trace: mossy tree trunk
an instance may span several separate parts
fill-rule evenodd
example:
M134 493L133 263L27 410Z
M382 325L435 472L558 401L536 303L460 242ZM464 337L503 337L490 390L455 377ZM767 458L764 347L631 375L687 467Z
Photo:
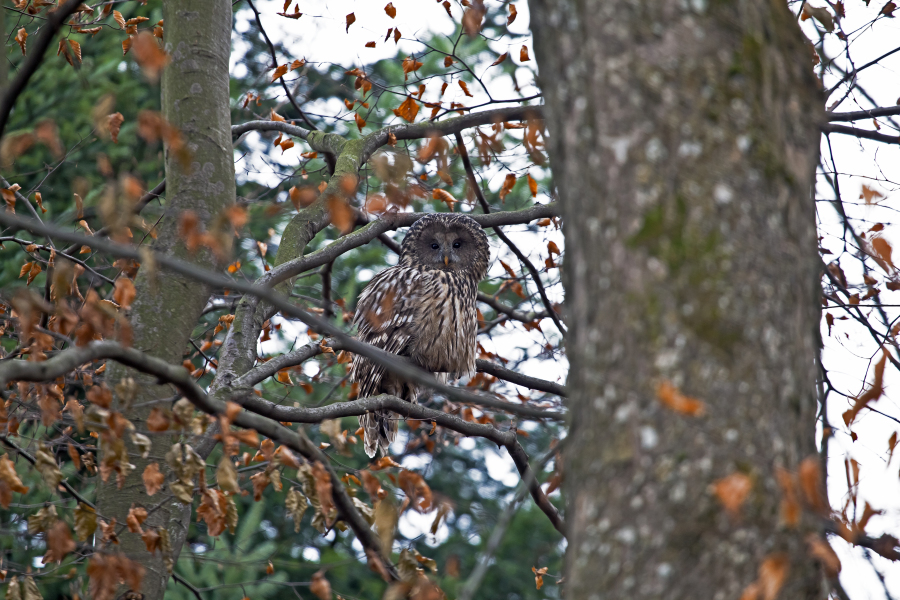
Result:
M548 145L564 213L566 295L572 426L565 457L569 537L565 590L568 598L738 599L768 556L790 565L780 598L824 598L821 578L806 551L804 538L814 526L808 514L795 529L781 524L776 467L796 470L799 462L815 452L814 439L820 291L813 190L822 109L809 51L785 2L777 0L611 2L599 0L530 0L540 81L547 103ZM746 474L754 484L738 518L728 516L709 486L732 473ZM705 403L705 414L692 417L664 407L659 393L673 400L676 391Z
M235 177L229 105L229 60L231 47L232 9L228 0L164 0L165 48L172 60L162 76L162 111L165 118L181 132L190 160L166 149L166 212L152 249L209 268L217 268L219 261L207 249L189 254L178 234L179 215L188 210L198 215L200 226L229 238L230 227L222 211L235 202ZM137 296L130 314L135 347L173 365L181 362L191 334L210 295L208 287L168 271L153 271L144 264L135 281ZM176 501L166 486L152 498L147 496L140 476L147 464L156 461L167 476L167 484L173 482L164 458L171 444L177 441L172 435L152 435L153 447L148 459L141 459L129 442L132 463L137 467L119 490L112 477L98 492L98 513L124 524L131 503L147 508L150 515L144 526L167 528L176 560L187 533L190 508ZM150 377L129 369L110 365L110 388L126 376L136 380L138 393L126 415L142 433L147 433L145 421L155 401L173 398L173 387L159 385ZM126 532L120 535L120 549L147 569L142 590L144 600L162 600L169 575L159 553L149 555L140 536Z

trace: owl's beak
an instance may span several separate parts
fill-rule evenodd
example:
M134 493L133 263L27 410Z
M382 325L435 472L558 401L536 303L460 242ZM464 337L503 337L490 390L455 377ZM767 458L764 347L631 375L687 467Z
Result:
M448 266L449 262L449 256L445 254L443 257L444 262L445 266Z

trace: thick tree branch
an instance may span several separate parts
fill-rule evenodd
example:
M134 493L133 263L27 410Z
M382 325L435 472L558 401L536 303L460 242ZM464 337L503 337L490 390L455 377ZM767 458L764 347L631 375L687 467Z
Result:
M272 286L304 272L331 262L349 250L359 247L379 237L388 231L410 226L426 213L385 213L382 217L340 238L324 248L279 265L264 275L256 282L260 285ZM469 215L484 228L512 224L525 224L534 220L558 215L558 204L550 203L515 211L507 211L485 215Z
M42 31L35 41L30 44L28 55L18 69L17 76L9 85L0 103L0 137L2 137L12 109L19 95L23 92L29 81L40 65L46 51L52 43L57 33L71 14L75 12L82 3L82 0L68 0L57 8L48 12L46 21L41 27Z
M827 133L834 133L854 136L858 138L868 139L885 143L900 144L900 136L896 135L888 135L873 131L839 125L826 124L821 125L822 132Z
M390 372L410 381L430 388L457 402L469 403L512 412L525 416L558 420L565 420L564 413L547 411L510 403L440 383L429 373L378 348L356 340L329 321L312 314L291 303L281 294L271 288L233 279L185 262L173 257L153 253L153 260L155 265L192 278L199 282L252 295L269 303L286 317L298 319L316 332L335 338L345 350L364 356ZM80 243L115 256L146 262L146 253L134 247L118 244L108 240L89 237L0 211L0 223L27 230L39 235L47 235L72 243Z
M0 388L10 381L42 381L55 378L87 362L100 359L111 359L142 372L156 376L162 381L175 385L199 410L212 415L225 414L226 407L224 402L213 400L195 382L188 371L179 365L172 365L132 348L126 348L115 342L93 342L84 347L67 349L51 359L41 362L13 360L0 363ZM235 417L234 424L247 429L253 429L265 436L298 452L309 460L321 462L329 472L333 482L334 500L342 518L354 531L363 546L372 549L380 554L380 544L378 538L354 506L348 494L331 468L327 459L302 431L292 431L265 417L248 412L242 412ZM386 567L390 569L390 563L382 558Z
M375 410L390 410L406 418L428 421L470 437L481 437L506 448L537 505L548 517L556 529L565 536L564 523L556 508L545 495L530 466L527 455L518 441L514 430L502 431L490 425L466 421L456 416L408 402L394 396L384 395L348 402L344 402L317 408L290 407L272 403L257 397L253 393L234 399L246 409L274 421L285 422L318 423L324 420L350 416L359 416Z

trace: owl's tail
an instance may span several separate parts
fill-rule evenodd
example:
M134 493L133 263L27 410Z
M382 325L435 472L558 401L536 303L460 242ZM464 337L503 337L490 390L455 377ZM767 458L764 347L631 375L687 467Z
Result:
M383 455L388 455L390 444L395 440L398 429L398 416L389 411L373 411L359 417L359 422L364 431L364 448L366 453L370 458L374 457L380 447Z

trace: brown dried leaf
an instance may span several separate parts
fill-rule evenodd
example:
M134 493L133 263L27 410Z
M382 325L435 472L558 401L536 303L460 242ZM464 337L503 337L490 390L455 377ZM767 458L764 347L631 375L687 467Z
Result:
M664 406L674 411L684 415L698 417L704 415L706 408L705 403L700 400L683 395L670 381L664 381L657 385L657 397Z
M751 478L742 473L734 473L713 483L713 489L715 494L728 512L735 516L739 514L741 506L744 504L753 486Z
M157 493L165 482L165 478L164 473L160 472L158 463L154 462L149 464L144 470L142 475L142 479L148 496L152 496Z

